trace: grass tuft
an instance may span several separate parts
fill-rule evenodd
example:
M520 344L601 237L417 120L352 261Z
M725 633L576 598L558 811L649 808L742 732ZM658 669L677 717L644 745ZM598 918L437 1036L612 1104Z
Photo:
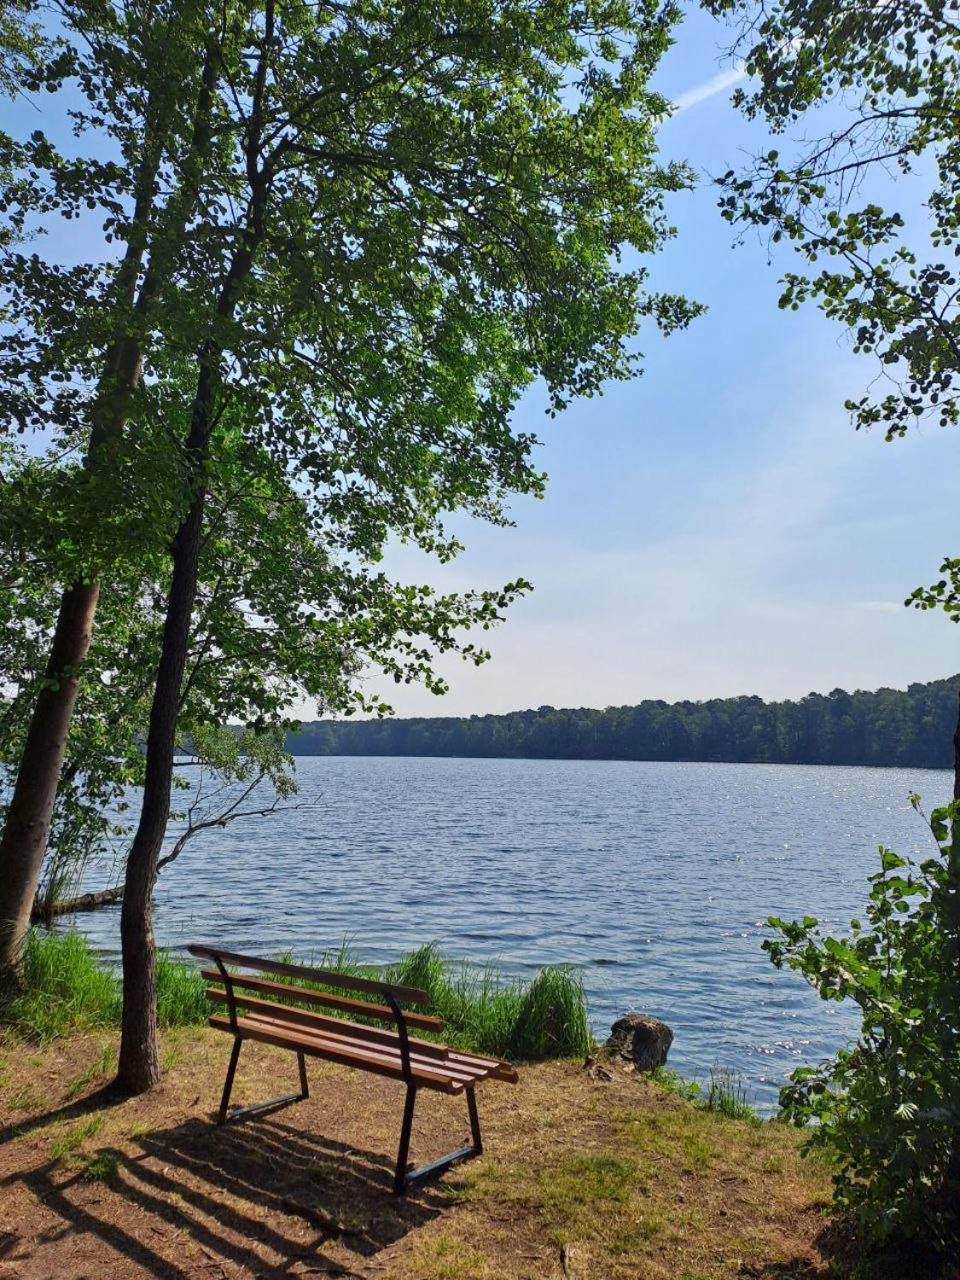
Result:
M105 1148L90 1158L84 1163L81 1176L85 1181L104 1181L109 1179L117 1172L120 1162L119 1155L114 1151Z
M25 1037L42 1043L62 1035L69 1030L84 1030L114 1025L119 1022L121 1007L120 987L114 974L98 964L85 938L76 933L54 934L32 929L28 935L24 957L24 992L5 1004L2 1012L3 1020L12 1025Z
M756 1108L747 1101L747 1094L741 1077L731 1069L714 1066L705 1085L697 1080L687 1080L677 1072L661 1067L652 1073L652 1079L663 1090L689 1102L699 1109L720 1114L732 1119L738 1119L759 1126L764 1122Z
M96 1115L62 1132L51 1145L50 1154L52 1159L58 1160L75 1152L90 1137L97 1133L102 1128L105 1118L101 1115Z

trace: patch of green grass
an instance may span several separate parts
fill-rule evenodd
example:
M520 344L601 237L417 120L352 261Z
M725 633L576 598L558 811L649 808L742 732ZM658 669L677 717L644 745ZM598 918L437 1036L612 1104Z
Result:
M635 1221L625 1224L617 1229L610 1238L610 1244L615 1253L630 1254L637 1252L650 1242L662 1230L663 1220L658 1215L648 1212L640 1215Z
M178 1027L205 1023L211 1011L206 996L206 983L197 968L164 950L157 953L156 974L158 1024L163 1027Z
M1 1011L3 1019L25 1037L44 1042L70 1031L114 1025L119 1021L121 1005L120 987L115 975L98 964L85 939L77 933L53 934L33 928L28 935L24 957L25 979L23 993L6 1003Z
M45 1094L32 1085L28 1084L14 1091L9 1100L9 1105L12 1110L38 1110L49 1105L49 1099Z
M100 962L83 936L77 932L52 933L34 927L28 935L24 958L25 974L24 993L6 1002L0 1011L0 1019L26 1038L43 1043L72 1031L119 1026L122 1006L122 988L119 973ZM161 1026L168 1027L205 1022L207 1015L204 981L195 967L163 951L158 952L156 968L158 1020Z
M416 1258L418 1273L425 1280L478 1280L491 1274L483 1254L469 1245L446 1234L426 1237L417 1247Z
M703 1084L696 1080L687 1080L677 1072L661 1067L652 1073L652 1079L662 1089L691 1103L699 1109L712 1112L760 1126L764 1123L756 1109L747 1100L745 1088L741 1077L729 1069L716 1066L711 1070L708 1080Z
M88 1068L72 1081L68 1086L63 1096L63 1101L71 1101L85 1091L94 1080L112 1074L115 1067L116 1057L114 1047L110 1044L105 1044L96 1059L90 1064Z
M593 1048L581 978L575 970L551 966L540 970L529 984L505 981L491 965L481 969L462 966L453 970L445 963L435 945L429 944L410 954L384 974L389 982L422 987L431 994L431 1010L443 1018L445 1025L443 1036L451 1044L515 1061L535 1061L584 1056Z
M571 1152L552 1166L538 1171L536 1178L541 1213L548 1223L556 1240L565 1240L604 1231L604 1221L629 1202L635 1190L639 1189L639 1166L635 1160L606 1153Z
M59 1160L77 1151L84 1141L96 1134L103 1127L104 1119L102 1115L95 1115L62 1132L51 1145L50 1154L52 1159Z
M115 1151L104 1149L85 1161L82 1170L82 1177L89 1181L103 1181L108 1179L116 1173L119 1167L120 1161L119 1155Z

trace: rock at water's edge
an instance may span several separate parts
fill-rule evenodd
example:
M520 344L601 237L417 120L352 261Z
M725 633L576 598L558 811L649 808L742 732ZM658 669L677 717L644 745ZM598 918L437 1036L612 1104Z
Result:
M672 1030L663 1022L651 1016L640 1014L630 1014L619 1019L612 1025L610 1037L606 1045L607 1050L631 1061L636 1069L642 1071L652 1071L664 1065L674 1037Z

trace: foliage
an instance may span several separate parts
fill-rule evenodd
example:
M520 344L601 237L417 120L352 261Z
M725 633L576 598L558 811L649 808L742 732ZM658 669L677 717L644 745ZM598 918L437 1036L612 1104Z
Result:
M798 970L825 1000L853 999L861 1008L861 1032L856 1046L817 1066L797 1069L780 1096L785 1117L800 1125L814 1122L809 1143L833 1150L838 1164L834 1179L836 1206L854 1211L868 1236L879 1240L902 1235L955 1250L960 1244L960 1000L957 981L960 935L956 880L950 871L949 824L960 812L957 803L931 814L930 824L939 852L918 865L886 848L880 849L880 870L874 874L864 920L853 919L848 937L826 936L811 916L797 922L769 921L782 937L763 943L774 965Z
M724 176L723 215L729 219L768 229L773 239L790 241L806 262L804 271L787 273L781 306L795 308L810 298L851 333L855 350L877 356L887 390L847 402L857 426L881 425L890 439L928 416L942 426L955 425L960 417L956 392L960 375L960 289L954 263L960 230L960 33L955 6L939 3L850 6L833 0L780 0L759 7L750 0L705 0L705 7L742 23L739 51L758 85L735 96L748 115L763 117L775 133L789 134L802 119L805 127L786 154L779 147L757 157L753 170ZM907 213L881 206L877 176L893 173Z
M658 700L625 707L557 709L549 706L502 715L415 718L378 721L322 721L305 724L287 738L287 749L297 755L392 755L649 760L697 760L741 762L892 765L944 768L952 764L949 748L960 677L911 686L905 691L882 689L875 692L833 690L828 696L812 693L798 702L767 703L755 696L669 704Z
M946 558L940 566L941 579L925 588L919 587L915 589L905 603L921 611L936 609L942 610L952 622L960 622L960 558Z
M11 67L43 105L37 130L2 136L0 306L6 331L0 397L10 472L1 547L16 569L1 585L19 653L9 667L11 716L23 733L40 687L60 590L76 581L102 580L102 637L88 657L77 726L68 744L84 795L63 789L56 842L61 853L105 840L108 803L135 776L170 584L170 546L192 503L207 508L179 712L182 738L206 724L239 720L256 730L281 725L293 700L341 710L386 707L366 696L356 677L366 665L443 693L434 656L456 650L475 663L489 656L477 640L529 584L451 593L392 581L378 566L391 536L447 560L460 549L443 524L452 510L508 524L510 494L543 492L532 434L515 430L511 415L518 396L540 377L551 413L637 368L636 336L644 318L666 331L687 323L697 307L646 287L646 268L624 266L623 251L652 252L672 233L662 211L665 194L690 184L686 169L657 162L654 131L667 105L647 84L678 15L671 4L550 2L313 4L282 0L226 8L201 1L146 0L141 6L63 5L52 42ZM64 267L42 237L78 217L103 231L87 260ZM76 146L58 148L47 115L72 124ZM22 745L14 732L0 751L12 766ZM193 439L201 406L209 429Z
M542 969L529 984L504 980L493 967L450 966L433 945L426 945L381 971L360 962L345 945L335 952L327 952L309 963L338 972L364 976L380 974L388 981L422 987L431 993L431 1009L445 1020L444 1040L458 1047L518 1061L583 1056L592 1046L582 985L578 973L554 968ZM119 1025L122 997L118 974L98 960L81 933L51 933L35 929L29 933L26 950L26 990L2 1009L3 1020L24 1036L44 1041L74 1030ZM210 1012L205 983L195 966L163 950L157 956L157 1006L160 1026L204 1025ZM280 958L295 962L291 954Z

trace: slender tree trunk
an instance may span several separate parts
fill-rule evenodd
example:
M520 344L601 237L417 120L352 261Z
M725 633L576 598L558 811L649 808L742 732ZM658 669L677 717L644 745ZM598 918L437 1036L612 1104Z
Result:
M233 318L243 285L250 272L264 233L270 176L258 166L262 138L264 85L273 29L273 0L266 0L266 34L261 51L245 148L251 195L245 227L218 296L214 316L214 333L199 353L197 386L185 452L188 463L187 481L193 494L189 510L178 530L172 546L172 575L147 739L144 787L140 818L127 863L121 918L121 946L123 969L123 1005L117 1083L124 1092L139 1094L158 1084L160 1077L156 1009L156 952L153 925L152 894L168 819L182 686L188 656L190 629L196 596L206 495L205 475L223 356L221 329Z
M74 583L64 593L41 691L35 703L0 844L0 993L21 987L23 946L42 867L82 666L89 650L99 595L99 584L92 580ZM183 181L167 227L138 290L155 198L155 189L169 120L153 129L151 105L147 107L148 133L143 164L138 174L132 228L118 274L117 300L121 310L132 306L141 320L164 282L197 199L204 158L209 148L211 103L220 67L220 49L212 36L206 42L203 72ZM103 451L124 432L131 402L142 378L142 350L139 340L127 333L117 338L107 356L84 466L89 470L98 464Z
M176 537L173 552L173 570L148 736L144 794L139 824L127 862L121 919L121 938L124 981L121 1041L117 1080L124 1090L137 1095L156 1084L160 1077L156 1032L155 970L156 956L153 928L152 896L160 851L168 820L181 684L186 664L191 617L196 592L205 492L201 486Z

